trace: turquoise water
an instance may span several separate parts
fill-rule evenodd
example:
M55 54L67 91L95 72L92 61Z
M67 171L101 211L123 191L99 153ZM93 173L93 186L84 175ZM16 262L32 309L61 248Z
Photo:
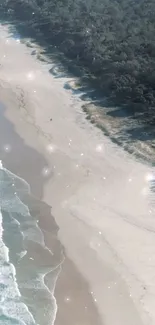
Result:
M7 325L13 324L30 325L36 324L41 325L53 324L56 316L57 306L54 294L54 289L60 270L62 260L55 257L55 253L45 245L44 236L36 217L31 215L28 206L23 202L22 198L26 195L30 195L30 189L28 184L22 179L13 174L4 168L1 162L0 167L0 324ZM45 276L49 275L50 289L46 286ZM61 246L56 249L61 251ZM57 255L61 256L60 251Z

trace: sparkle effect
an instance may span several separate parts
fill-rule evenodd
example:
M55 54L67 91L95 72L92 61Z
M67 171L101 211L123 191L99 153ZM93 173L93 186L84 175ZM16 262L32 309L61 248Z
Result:
M65 297L65 302L70 302L71 301L70 297Z
M4 151L8 153L11 151L11 146L8 144L7 143L4 147Z
M145 180L148 182L155 180L155 175L154 177L153 173L149 173L145 175Z
M35 76L33 72L29 72L27 75L27 79L31 81L35 79Z
M69 141L68 145L71 146L72 139L69 139Z
M96 147L96 152L101 153L99 152L103 152L103 146L100 144L99 143Z
M49 153L52 153L56 151L56 146L52 144L48 144L47 148L46 148Z
M48 167L44 167L42 171L42 175L45 177L47 177L50 173L50 169Z

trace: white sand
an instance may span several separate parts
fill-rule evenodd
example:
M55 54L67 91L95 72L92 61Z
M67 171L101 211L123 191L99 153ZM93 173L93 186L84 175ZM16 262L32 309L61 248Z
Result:
M15 124L16 130L24 139L27 144L34 147L45 155L48 161L48 168L53 171L53 178L49 180L47 165L44 171L40 171L39 177L47 177L47 181L44 194L44 200L53 206L53 213L60 228L59 236L68 254L90 285L94 299L106 325L128 325L155 324L155 310L154 306L155 296L155 224L151 198L149 191L147 175L152 172L148 167L137 161L114 144L86 120L81 108L82 102L69 91L63 88L67 78L54 78L48 71L53 65L39 62L35 57L30 55L32 50L10 38L6 27L0 26L0 82L3 87L0 91L1 99L7 105L7 116ZM6 88L11 89L12 93L17 93L13 104L7 96ZM16 104L18 99L18 107L14 108Z

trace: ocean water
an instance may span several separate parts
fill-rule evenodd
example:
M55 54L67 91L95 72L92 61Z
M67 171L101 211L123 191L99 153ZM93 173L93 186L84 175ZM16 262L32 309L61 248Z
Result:
M57 309L56 300L54 296L54 289L61 267L62 259L55 258L55 253L45 245L44 235L38 224L37 216L32 216L27 205L20 199L25 195L30 195L30 187L25 181L4 168L0 162L0 325L9 325L13 324L20 325L35 325L33 324L44 325L53 324L55 320ZM49 276L48 283L50 280L50 290L46 284L45 277ZM56 249L60 251L61 245ZM62 256L59 251L57 255Z

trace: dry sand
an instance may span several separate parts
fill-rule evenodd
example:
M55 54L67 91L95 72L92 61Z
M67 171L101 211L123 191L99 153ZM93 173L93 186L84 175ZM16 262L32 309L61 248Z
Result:
M84 312L85 305L91 296L94 301L94 314L97 308L104 325L150 325L155 323L155 311L154 307L155 289L155 279L154 275L155 261L154 213L152 197L149 190L149 180L152 176L152 169L137 161L115 145L97 129L87 122L81 108L82 102L69 91L64 89L64 84L69 78L55 78L49 71L53 64L41 63L31 54L32 49L10 37L8 27L0 27L0 51L1 55L0 78L0 94L1 102L5 103L7 109L6 116L13 124L16 132L30 148L38 152L33 163L37 168L33 175L32 160L27 159L27 168L22 176L31 183L31 178L36 177L32 185L32 193L38 191L46 203L52 206L52 212L59 227L59 238L72 262L64 266L64 275L60 275L56 289L56 295L58 299L58 317L56 321L56 325L62 325L62 320L61 310L72 319L72 324L88 324L84 318L77 318L81 305L79 296L82 292L84 282L78 286L82 288L77 292L77 285L73 275L69 276L73 261L81 274L89 285L85 290L89 291L82 303ZM67 275L71 288L69 292L68 309L63 306L63 290L66 291L65 284ZM15 166L19 165L19 176L20 174L20 165L24 163L24 150L20 157L14 154ZM4 143L4 153L6 156L10 143ZM39 152L44 158L44 166L40 163ZM44 193L39 187L40 179L44 186ZM69 319L65 318L64 324L69 324ZM93 307L89 307L89 315ZM14 149L11 144L12 153L12 157Z

